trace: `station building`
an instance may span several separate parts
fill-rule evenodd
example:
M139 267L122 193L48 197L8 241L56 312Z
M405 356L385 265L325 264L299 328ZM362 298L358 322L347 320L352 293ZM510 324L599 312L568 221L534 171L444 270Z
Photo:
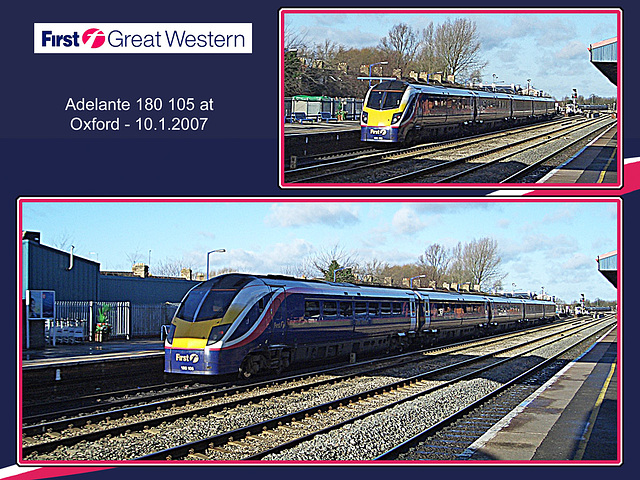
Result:
M100 263L75 255L72 248L70 252L64 251L42 244L39 232L23 232L22 245L22 327L24 348L44 348L49 324L82 327L82 339L90 339L98 321L106 321L111 327L111 336L119 338L160 337L163 325L169 324L181 300L188 291L200 281L192 279L191 271L183 271L183 278L149 276L149 265L135 264L130 272L118 272L100 271ZM54 298L54 304L46 311L41 302L49 296Z

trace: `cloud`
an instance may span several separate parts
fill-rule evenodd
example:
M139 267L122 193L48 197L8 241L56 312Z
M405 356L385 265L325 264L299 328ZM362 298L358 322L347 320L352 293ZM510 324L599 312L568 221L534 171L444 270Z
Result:
M552 261L556 262L560 258L576 251L577 247L575 239L562 235L558 235L551 237L541 233L534 233L523 236L516 241L507 241L503 246L501 243L501 255L504 262L517 262L522 260L522 257L529 254L542 253Z
M414 209L405 206L398 210L394 215L391 222L393 229L393 231L403 235L415 233L424 229L427 225L427 223L421 220L420 217Z
M562 268L568 270L582 270L586 267L590 270L596 268L596 263L594 259L587 256L581 253L576 253L562 264Z
M228 250L225 254L218 256L211 256L210 261L212 269L231 268L242 272L258 274L275 274L280 273L288 266L302 264L303 259L313 252L314 248L312 244L306 240L298 238L286 243L277 243L257 250L237 249Z
M297 227L307 225L319 224L336 227L352 225L359 223L359 209L357 205L353 204L329 203L312 203L276 203L271 206L270 212L265 219L265 223L270 226L279 227Z
M579 41L574 40L565 44L558 50L554 54L555 58L561 61L574 61L572 60L584 61L588 51L588 46L583 43Z
M555 223L563 223L571 221L576 218L577 208L577 204L565 204L557 209L545 215L542 220L542 224Z

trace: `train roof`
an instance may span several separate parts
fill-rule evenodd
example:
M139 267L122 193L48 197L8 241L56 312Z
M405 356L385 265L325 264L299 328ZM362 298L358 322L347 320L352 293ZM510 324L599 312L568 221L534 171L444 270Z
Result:
M521 303L525 302L550 303L544 300L515 298L478 293L419 289L411 289L406 287L380 286L356 284L341 282L332 282L316 279L304 279L283 275L257 275L238 273L222 275L245 277L249 282L251 278L262 281L269 286L291 288L307 288L319 294L344 295L353 297L364 296L369 297L382 296L400 299L415 294L435 300L446 300L457 299L463 301L498 301L508 303Z
M467 97L511 99L546 101L556 102L553 98L549 97L534 96L495 91L479 90L468 88L456 87L452 87L441 85L437 85L413 83L397 80L389 83L395 89L399 89L402 83L405 88L410 87L421 92L436 95L451 95Z

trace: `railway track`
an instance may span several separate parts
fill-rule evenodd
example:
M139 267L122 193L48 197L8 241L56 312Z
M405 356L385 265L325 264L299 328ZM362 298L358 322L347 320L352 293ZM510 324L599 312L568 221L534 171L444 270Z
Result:
M452 369L460 356L469 357L462 364L486 361L502 352L522 348L519 344L536 335L534 329L513 333L500 338L485 339L455 346L442 347L441 352L413 354L416 358L409 362L410 355L388 361L385 365L371 363L369 367L354 366L351 370L302 379L298 378L276 385L248 386L235 392L227 391L176 401L181 405L166 407L157 402L131 408L85 416L77 420L63 419L58 422L23 427L22 455L25 460L67 460L179 459L208 460L262 458L299 443L325 429L334 430L340 427L334 416L348 411L349 425L359 416L371 416L371 403L385 397L400 396L406 401L407 390L415 379L444 374L443 369ZM549 325L537 333L550 337L566 336L560 330L583 328L585 321ZM312 434L305 423L312 423ZM158 447L169 441L167 448ZM258 448L248 449L249 444Z
M506 382L496 389L444 419L430 426L418 434L375 458L377 460L468 460L475 452L472 445L510 412L524 401L559 370L563 363L558 359L576 346L570 346L562 351ZM591 337L599 336L603 330L615 331L615 324L610 324Z
M579 118L556 120L487 134L406 148L361 155L348 156L338 161L314 165L285 172L285 182L290 183L368 183L375 184L398 183L434 183L452 181L457 181L455 177L447 181L447 175L438 172L458 168L450 174L459 173L462 165L485 157L489 154L498 155L507 148L509 144L516 145L530 144L523 150L529 158L525 163L532 163L531 142L549 135L561 134L578 125L586 125L593 122ZM473 183L498 183L503 176L490 180L460 180Z
M526 177L528 182L533 182L544 175L550 168L536 174L535 172L564 152L570 149L579 143L587 143L588 139L607 129L615 128L615 123L605 119L598 119L574 125L570 125L551 132L545 132L526 138L449 160L418 171L405 174L385 180L381 183L412 182L435 183L517 183Z
M231 381L212 378L206 383L198 383L191 379L177 382L170 382L131 389L113 391L102 393L78 395L74 398L67 397L60 399L45 399L39 402L30 402L23 404L22 415L23 426L29 427L58 419L76 418L82 415L106 411L110 411L147 403L186 397L197 400L199 395L207 396L219 391L224 394L241 388L250 389L294 380L300 378L318 376L348 369L368 369L372 364L414 361L413 357L420 359L422 355L448 351L453 348L479 340L470 340L402 354L370 359L353 364L337 363L334 367L317 370L306 368L290 371L286 377L266 376L257 382L237 380ZM506 333L500 333L494 336L486 336L481 341L489 341L493 338L502 338ZM506 335L521 335L520 330ZM50 424L48 428L59 428ZM79 385L77 391L82 391Z

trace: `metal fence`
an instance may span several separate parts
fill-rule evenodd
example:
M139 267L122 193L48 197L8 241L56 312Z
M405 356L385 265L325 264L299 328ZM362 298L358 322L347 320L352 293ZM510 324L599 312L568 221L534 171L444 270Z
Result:
M55 324L59 326L65 326L69 325L82 326L84 339L88 341L93 335L96 324L100 321L106 321L111 327L110 337L125 339L145 337L160 337L163 325L169 324L178 307L178 303L149 304L151 305L135 304L128 302L56 301L56 315Z
M346 112L346 118L352 120L357 120L361 115L364 99L346 98L325 98L321 100L298 99L294 99L290 97L285 97L285 117L289 116L294 112L303 112L308 116L314 116L321 112L330 112L332 116L336 115L338 111L343 110Z

